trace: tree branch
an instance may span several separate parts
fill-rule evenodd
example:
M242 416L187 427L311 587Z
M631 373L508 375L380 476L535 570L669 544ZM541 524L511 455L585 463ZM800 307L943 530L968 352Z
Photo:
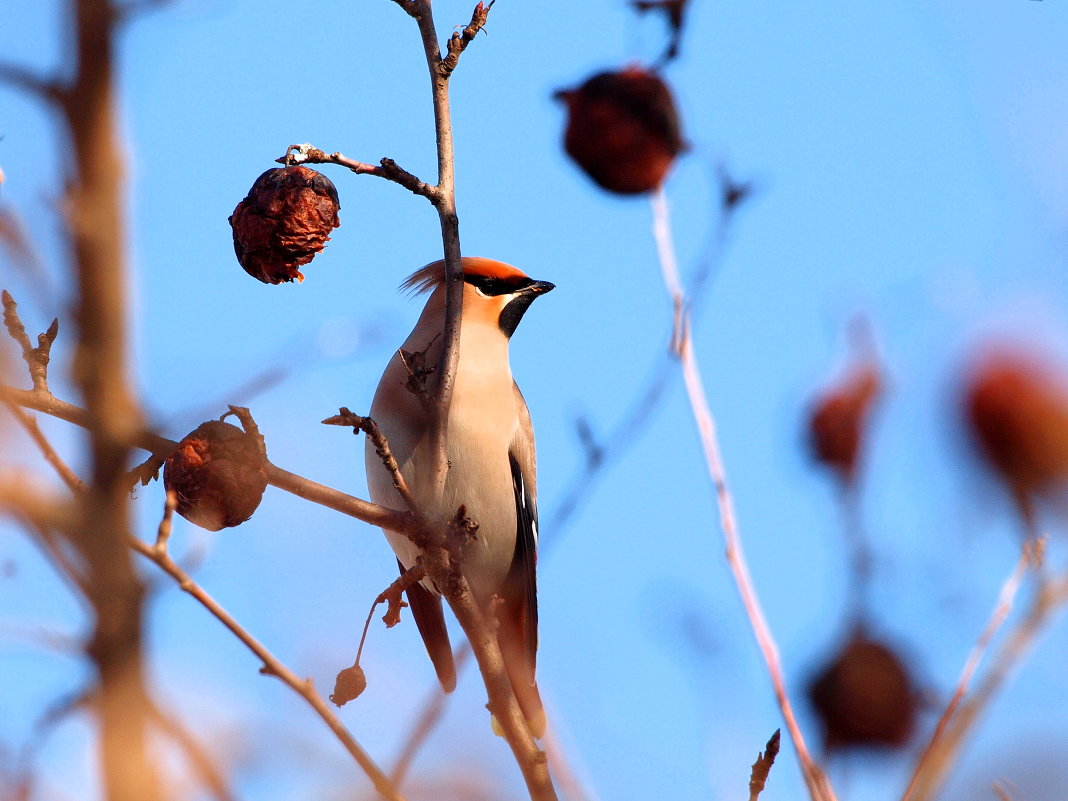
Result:
M428 536L427 529L413 514L390 509L358 498L283 469L268 461L266 467L268 483L292 494L375 526L388 528L410 537L418 544ZM51 393L20 389L0 384L0 399L41 412L86 429L92 427L87 410L56 398ZM134 445L165 460L177 447L177 442L148 431L143 431L134 438Z
M1008 677L1029 653L1042 629L1052 616L1068 604L1068 573L1051 579L1040 574L1035 589L1035 596L1027 613L1000 648L986 676L969 701L960 706L946 722L940 720L936 733L922 754L902 801L927 801L934 798L954 763L965 739L990 701ZM982 641L995 633L1004 607L1015 591L1025 554L1003 587L993 614L977 644L981 654ZM977 659L974 648L965 665L966 672ZM950 705L961 699L955 695Z
M72 80L60 103L67 143L65 221L71 247L76 288L74 307L77 337L72 377L84 401L90 432L89 475L77 526L70 531L70 539L86 563L90 605L94 614L93 632L85 651L96 669L99 691L93 694L100 728L99 753L104 795L111 801L159 801L163 795L158 767L147 754L150 708L143 657L143 587L123 538L129 530L129 494L124 470L133 438L143 427L128 375L126 230L123 203L126 167L115 114L114 48L118 14L112 0L76 0L72 4L73 39Z
M85 485L58 454L41 431L35 419L14 403L4 397L4 404L23 427L37 446L46 460L53 468L71 491L78 492L82 491Z
M677 353L693 415L699 431L710 476L714 485L726 547L726 557L758 644L767 666L777 700L801 764L803 777L813 801L834 801L835 795L829 782L808 751L788 694L777 646L763 613L743 552L733 504L719 447L714 418L709 407L694 350L690 325L685 313L686 301L674 254L666 196L661 187L652 195L653 227L665 284L675 309L673 347Z
M431 0L412 0L411 5L395 0L416 19L431 82L438 164L437 197L432 201L439 216L445 263L445 320L442 333L443 345L437 371L437 386L429 407L429 456L418 481L425 487L433 489L430 508L441 509L448 469L448 421L458 361L463 298L461 252L455 198L454 156L449 95L449 76L443 69ZM494 629L489 626L463 574L462 564L446 546L424 549L424 567L443 593L471 644L487 690L490 710L498 722L523 774L528 790L535 801L555 801L556 795L547 768L545 754L539 750L528 730L505 671Z
M403 801L402 797L389 779L366 753L329 707L328 702L317 692L311 679L301 679L280 661L242 626L206 591L195 582L170 556L166 547L174 506L174 496L169 494L155 547L131 536L128 541L129 547L154 563L167 574L172 577L182 590L191 596L216 618L232 633L263 663L262 674L276 677L300 695L316 712L372 781L376 789L383 797L392 801Z
M492 0L487 5L480 0L473 11L470 23L461 31L457 31L452 34L448 43L448 55L441 61L440 69L445 78L449 78L458 65L460 56L470 43L485 26L490 10L496 1Z
M390 158L381 158L380 165L376 166L351 159L338 152L328 153L305 142L299 145L290 145L284 157L275 160L283 165L331 163L344 167L358 175L373 175L396 183L416 194L427 198L433 203L439 198L439 191L437 187L427 184L399 166Z
M0 63L0 82L33 95L39 99L50 104L60 104L64 101L65 93L63 85L56 80L45 78L21 66L7 63Z
M1012 609L1014 599L1028 568L1035 566L1042 557L1041 552L1044 548L1044 540L1028 540L1024 542L1023 551L1015 567L1003 584L993 611L987 623L968 656L949 702L939 719L928 743L918 760L910 781L901 801L909 801L917 784L926 772L933 754L937 752L939 742L960 703L966 695L971 680L992 640Z
M355 414L345 407L341 407L338 415L321 421L326 425L352 426L354 435L363 431L374 446L377 454L392 477L394 486L404 501L409 512L416 513L417 506L386 437L372 418Z
M34 349L17 311L17 304L9 293L5 290L0 293L0 301L2 301L4 323L8 333L21 347L23 359L27 364L32 382L35 390L48 391L47 372L50 359L51 348L60 331L58 318L54 319L47 330L38 336L38 346Z
M224 625L264 663L263 674L275 676L296 691L320 716L369 777L382 796L393 801L404 801L393 784L363 750L318 694L310 680L300 680L245 629L183 570L170 556L167 548L172 528L173 515L177 502L174 492L167 493L163 517L158 527L155 545L150 546L132 535L127 538L128 547L149 559L177 582L181 589L193 597ZM57 504L39 499L25 488L19 491L18 486L10 499L0 492L0 508L7 506L24 511L34 520L43 544L51 550L59 546L49 535L49 524L69 529L69 524L55 518ZM180 726L171 721L150 699L149 715L159 724L171 724L166 727L187 752L206 781L218 795L225 787L196 744ZM85 486L57 456L49 460L76 496L85 497ZM60 553L53 553L53 560L65 569L71 579L88 597L91 589L75 567L67 564ZM36 442L46 456L55 452L48 440L34 426ZM27 415L5 396L4 401L21 419Z

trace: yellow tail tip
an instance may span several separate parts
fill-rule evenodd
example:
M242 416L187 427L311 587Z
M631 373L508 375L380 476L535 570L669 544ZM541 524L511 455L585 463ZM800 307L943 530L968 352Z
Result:
M546 727L546 719L544 710L539 710L534 719L526 719L527 728L532 737L536 739L540 738L544 735ZM496 717L491 712L491 728L494 734L499 737L504 737L504 731Z

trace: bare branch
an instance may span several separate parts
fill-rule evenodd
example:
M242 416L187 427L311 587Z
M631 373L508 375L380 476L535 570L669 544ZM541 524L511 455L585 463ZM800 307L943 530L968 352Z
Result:
M387 777L366 753L329 707L326 701L318 692L310 679L301 679L280 661L229 614L226 610L171 558L165 547L151 546L131 536L128 541L129 547L154 563L177 582L180 588L194 598L240 640L263 664L260 673L276 677L304 698L331 730L372 781L377 791L389 800L403 801L402 797ZM169 501L164 516L165 521L171 512Z
M129 547L149 559L178 582L179 586L203 605L263 661L265 675L275 675L300 694L320 715L350 753L367 773L379 791L385 798L400 799L387 778L374 764L338 720L334 717L308 680L302 681L277 660L206 593L191 578L168 554L168 545L177 498L174 492L168 492L154 547L132 536L128 538ZM61 506L43 499L31 504L33 494L12 481L13 493L10 500L0 491L0 507L13 506L24 511L28 504L34 518L47 514L50 519ZM220 798L230 797L228 792L220 796L221 783L217 774L195 749L196 743L187 735L179 741L207 783ZM78 570L61 558L61 554L53 553L53 562L67 567L67 571L87 595L91 589ZM258 430L247 409L232 406L230 411L241 419L247 433L258 434ZM47 531L42 518L40 528L43 542L50 550L58 548L58 543L46 535ZM154 702L150 700L150 712L158 721L168 722ZM376 603L388 601L392 610L397 601L387 589ZM74 476L74 483L68 481L68 488L80 495L85 488ZM38 443L44 451L55 453L50 444L42 435ZM26 414L5 397L5 402L20 415ZM174 723L166 727L174 735Z
M454 32L448 43L448 55L441 61L440 70L444 77L449 78L458 64L460 56L470 43L485 26L490 10L497 0L491 0L487 5L480 0L473 11L471 20L463 30Z
M48 391L47 374L51 348L58 335L59 329L58 319L54 319L47 330L38 336L38 346L32 347L27 333L17 311L17 304L9 293L5 290L0 295L2 300L4 323L9 335L21 346L23 358L26 362L34 389L40 391Z
M813 801L834 801L835 794L826 777L809 753L790 700L776 643L765 618L744 557L733 504L719 447L714 418L708 404L693 345L690 325L684 311L686 306L685 297L675 258L666 197L661 187L651 197L654 221L653 228L665 284L675 308L673 346L678 355L692 412L698 428L710 477L715 489L726 547L727 560L758 644L767 666L777 700L801 764L803 777Z
M7 63L0 63L0 82L35 96L39 99L51 104L59 104L64 101L65 91L64 86L56 80L43 77L21 66Z
M439 217L445 261L445 319L442 332L443 342L437 369L437 385L429 411L429 457L419 475L421 485L430 489L430 509L441 509L448 469L447 446L449 409L451 404L458 360L463 297L461 280L463 273L455 198L454 156L448 83L448 77L441 68L440 48L430 0L395 1L416 19L431 80L438 162L437 194L432 200ZM490 710L498 722L522 772L532 798L536 801L555 801L556 795L547 769L545 754L539 750L530 734L511 688L493 629L488 624L463 574L462 563L454 558L447 544L424 549L424 567L442 591L471 644L486 686Z
M442 692L440 687L436 682L411 733L405 740L404 746L390 774L392 780L397 787L402 786L414 758L442 717L446 703L450 696ZM465 642L455 649L453 656L457 674L461 673L472 653L470 644Z
M556 801L557 797L548 769L546 755L534 742L512 690L497 641L495 627L491 625L474 599L474 595L462 572L457 570L452 573L453 581L444 594L472 646L488 695L487 707L498 723L522 773L532 801ZM431 575L439 575L432 564L427 568ZM436 555L432 552L426 555L432 560Z
M672 351L665 349L649 372L642 389L636 393L625 413L596 443L596 460L592 459L593 451L583 443L584 458L567 484L568 489L544 527L555 535L546 547L552 547L561 541L560 533L564 531L578 509L593 496L593 486L601 475L640 439L634 433L648 430L647 422L655 414L665 395L669 376L676 366L677 358ZM713 229L705 253L690 277L689 288L685 298L687 319L694 326L703 311L709 282L722 262L731 227L740 204L748 195L751 182L736 183L724 166L720 165L718 172L722 201L717 225Z
M416 19L419 13L417 0L392 0L410 16Z
M218 768L207 750L179 720L163 711L158 704L153 703L150 709L150 714L156 726L166 734L179 748L205 788L209 790L217 801L236 801L236 797L230 789L224 775Z
M393 159L381 158L380 165L376 166L351 159L338 152L328 153L305 142L299 145L290 145L285 156L275 160L287 166L298 164L318 164L327 163L342 166L359 175L367 174L383 178L398 184L412 192L434 202L438 199L439 191L436 187L427 184L399 166Z
M918 760L908 786L903 796L903 801L909 801L917 782L924 773L933 754L937 752L938 744L959 704L965 696L972 678L992 640L1012 609L1014 599L1027 570L1040 562L1045 541L1028 539L1024 543L1021 555L1014 569L1004 582L991 616L968 656L949 702L939 719L928 743Z
M983 682L968 702L958 706L985 648L1010 610L1013 597L1026 570L1036 564L1035 559L1040 557L1034 550L1025 548L1025 552L1003 586L991 618L969 656L949 706L939 721L934 733L918 762L901 801L926 801L934 797L956 759L959 750L981 713L1006 679L1027 654L1050 617L1068 603L1068 573L1052 580L1039 574L1034 599L1027 613L1000 649Z
M344 493L288 471L268 462L265 468L269 484L297 496L376 526L396 531L419 541L426 536L426 529L412 514L389 509ZM38 392L0 385L0 397L23 407L36 410L86 429L91 427L89 416L84 409L56 398L48 392ZM136 446L153 454L163 461L177 448L178 443L148 431L142 431L135 439Z
M409 511L415 513L417 508L406 481L400 470L398 463L390 447L387 439L373 419L355 414L345 407L341 407L338 415L322 421L323 424L330 425L350 426L354 429L353 433L357 434L362 430L375 447L376 452L393 479L394 486L404 501Z
M39 428L35 419L28 414L20 407L5 398L4 404L32 438L46 460L54 469L71 491L78 492L84 489L84 484L58 454Z

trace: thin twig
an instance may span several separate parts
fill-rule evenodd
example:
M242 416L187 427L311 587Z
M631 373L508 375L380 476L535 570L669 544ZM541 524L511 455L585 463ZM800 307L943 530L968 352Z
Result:
M422 196L434 202L438 196L438 189L422 181L398 165L390 158L382 158L378 167L351 159L338 152L328 153L307 143L290 145L284 157L279 158L275 161L288 166L308 163L312 164L327 163L342 166L359 175L373 175L397 183L415 194Z
M708 468L715 490L726 547L726 557L759 647L766 663L778 703L802 768L803 777L813 801L834 801L835 795L826 777L810 755L799 726L787 690L777 646L763 613L743 552L733 504L719 447L714 418L709 407L694 350L690 325L684 314L685 301L672 242L666 196L661 188L652 194L653 228L665 285L671 295L675 310L675 345L692 411L699 431Z
M236 797L231 790L223 774L216 765L207 750L180 721L165 712L154 702L150 710L150 715L157 727L165 733L178 747L185 756L187 762L197 775L203 785L217 801L235 801Z
M402 786L412 763L416 755L439 721L444 711L447 701L451 696L442 692L440 686L436 683L426 700L423 711L409 735L404 741L404 746L390 773L391 779L398 788ZM455 649L453 658L457 675L461 672L471 655L470 645L465 642Z
M1034 599L1025 616L1012 631L997 653L984 679L970 699L961 705L925 759L923 770L918 770L907 791L910 801L927 801L934 798L950 770L965 739L988 704L1014 670L1021 664L1034 645L1040 632L1054 614L1068 604L1068 573L1052 578L1039 576Z
M642 388L633 398L625 413L596 444L599 456L596 461L589 459L589 450L567 485L568 490L542 529L553 535L545 537L545 546L550 548L560 541L560 534L571 521L579 508L593 497L593 483L640 440L638 434L649 429L647 422L655 413L665 397L670 373L675 369L676 353L666 348L652 367ZM692 325L701 317L708 294L708 285L723 260L735 214L742 203L750 194L748 181L738 184L722 165L718 171L721 200L719 216L703 256L690 277L689 290L685 299L685 312ZM543 556L546 548L540 548Z
M929 741L919 758L901 801L909 801L920 777L925 773L929 762L938 749L938 745L956 709L967 693L973 676L994 637L1011 611L1015 597L1027 571L1041 561L1044 540L1026 540L1022 547L1022 553L1013 570L1003 583L994 608L990 617L968 655L949 702L939 719Z
M22 66L6 63L0 63L0 82L34 95L41 100L53 104L61 103L64 98L64 88L58 81L43 77Z
M262 674L276 677L300 695L316 712L372 781L377 791L385 798L395 801L403 801L402 796L331 710L327 702L318 692L310 679L301 679L279 660L255 638L182 568L170 556L164 545L151 546L131 536L128 540L129 547L154 563L167 574L172 577L182 590L191 596L228 629L263 663ZM164 521L170 512L165 510Z
M448 55L441 61L440 70L445 78L449 78L458 65L460 56L479 32L483 31L490 11L496 0L490 0L488 5L479 0L472 14L471 21L460 31L455 31L450 38L448 44Z
M9 335L20 345L35 391L48 391L47 376L51 348L59 332L58 318L54 319L47 330L38 336L38 345L35 349L31 344L28 335L17 311L17 304L9 293L5 289L0 295L2 300L4 323Z
M84 484L59 455L41 431L35 419L10 400L4 398L3 403L23 427L37 446L46 460L53 468L69 489L76 493L84 490Z
M554 731L550 728L543 738L543 746L548 758L549 765L561 789L563 796L569 801L592 801L593 797L581 781L569 762L566 754L555 735Z
M757 801L760 794L765 788L770 771L778 754L780 746L780 730L777 729L767 743L765 751L759 754L757 759L752 766L749 784L750 796L749 801Z
M370 417L357 415L345 407L340 407L338 415L321 421L325 425L339 425L353 428L355 433L364 432L375 448L377 454L392 477L394 486L404 501L408 510L415 513L417 509L416 504L387 439L375 421Z
M400 622L401 609L408 605L403 599L404 592L427 576L421 562L407 570L374 600L366 618L354 663L349 667L340 671L336 678L334 691L330 696L330 701L338 707L343 706L363 693L366 688L367 683L361 664L362 654L374 613L378 606L383 603L387 603L387 613L382 617L386 627L391 628Z
M14 801L23 801L34 797L32 790L35 777L33 767L38 755L47 744L54 731L72 715L85 709L90 701L90 690L83 688L76 691L67 693L51 702L43 712L35 721L29 737L19 750L11 783L14 789L10 798Z

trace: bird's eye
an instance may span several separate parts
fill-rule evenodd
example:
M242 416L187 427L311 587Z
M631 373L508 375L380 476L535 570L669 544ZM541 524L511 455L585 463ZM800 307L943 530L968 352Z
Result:
M473 286L486 296L498 296L513 293L532 283L531 279L521 278L519 281L464 273L464 280Z

